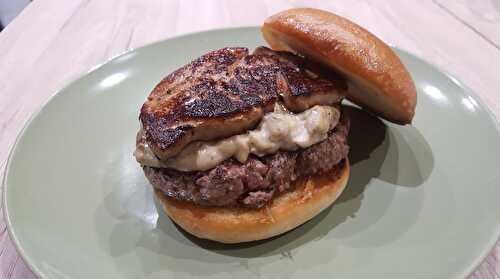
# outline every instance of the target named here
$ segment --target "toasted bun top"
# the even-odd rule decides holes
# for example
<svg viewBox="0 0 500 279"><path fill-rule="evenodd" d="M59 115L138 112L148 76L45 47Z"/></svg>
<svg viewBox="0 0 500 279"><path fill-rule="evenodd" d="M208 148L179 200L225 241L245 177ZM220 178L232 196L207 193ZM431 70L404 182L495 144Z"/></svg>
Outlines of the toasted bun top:
<svg viewBox="0 0 500 279"><path fill-rule="evenodd" d="M284 11L270 17L265 22L262 28L262 32L265 39L273 49L292 51L329 67L344 74L350 82L349 86L348 99L390 121L401 124L407 124L411 123L416 108L416 91L411 76L398 57L389 46L365 29L347 19L329 12L310 8L298 8Z"/></svg>

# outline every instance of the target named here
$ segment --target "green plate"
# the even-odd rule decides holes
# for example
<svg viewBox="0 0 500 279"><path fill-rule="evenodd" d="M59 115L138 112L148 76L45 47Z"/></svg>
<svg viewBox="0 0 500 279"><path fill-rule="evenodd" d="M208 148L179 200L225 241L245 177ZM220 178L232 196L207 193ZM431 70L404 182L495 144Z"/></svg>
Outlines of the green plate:
<svg viewBox="0 0 500 279"><path fill-rule="evenodd" d="M151 89L168 73L207 51L228 46L245 46L251 48L264 44L258 28L239 28L198 33L166 40L124 54L99 67L60 91L28 123L15 144L6 170L4 203L9 231L22 256L40 278L305 278L333 277L340 278L465 278L481 261L496 242L500 229L500 176L498 170L500 154L500 133L493 116L478 98L456 80L416 57L401 50L396 51L413 76L418 90L418 106L413 126L398 126L381 121L357 109L351 109L353 120L351 139L351 178L346 190L334 205L306 224L282 236L252 244L226 246L196 239L183 232L156 208L150 187L132 155L138 123L138 111Z"/></svg>

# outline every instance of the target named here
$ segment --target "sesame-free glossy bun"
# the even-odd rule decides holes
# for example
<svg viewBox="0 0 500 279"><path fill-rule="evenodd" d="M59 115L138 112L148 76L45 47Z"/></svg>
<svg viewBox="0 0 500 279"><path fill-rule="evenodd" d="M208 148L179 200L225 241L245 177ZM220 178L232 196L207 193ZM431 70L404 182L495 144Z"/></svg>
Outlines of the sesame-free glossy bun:
<svg viewBox="0 0 500 279"><path fill-rule="evenodd" d="M298 8L284 11L269 17L265 22L262 28L262 32L265 39L274 50L285 50L297 53L329 67L345 75L349 81L348 99L386 119L399 124L410 124L415 113L416 101L416 90L412 79L409 73L398 57L389 46L365 29L345 18L326 11L308 8Z"/></svg>
<svg viewBox="0 0 500 279"><path fill-rule="evenodd" d="M186 231L200 238L208 239L224 243L238 243L266 239L287 232L311 219L333 203L345 188L349 175L349 163L347 160L329 173L314 176L298 181L293 191L286 192L274 198L270 204L260 209L254 209L238 207L210 207L197 205L193 203L168 198L159 190L155 190L156 197L169 217Z"/></svg>

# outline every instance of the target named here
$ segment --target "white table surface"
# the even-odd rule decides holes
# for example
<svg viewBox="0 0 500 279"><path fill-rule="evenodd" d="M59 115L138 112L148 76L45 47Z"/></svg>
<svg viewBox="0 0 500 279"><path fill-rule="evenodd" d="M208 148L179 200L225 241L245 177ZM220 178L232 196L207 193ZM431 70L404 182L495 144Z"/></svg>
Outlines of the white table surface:
<svg viewBox="0 0 500 279"><path fill-rule="evenodd" d="M365 27L386 41L414 53L455 76L479 95L498 117L500 112L500 0L462 0L380 1L374 0L358 1L336 0L329 1L257 0L248 1L216 0L57 0L35 0L0 34L0 169L2 176L9 151L18 133L28 117L48 99L52 94L70 81L87 72L93 67L125 51L156 41L189 32L232 26L260 25L267 16L284 9L305 6L322 8L347 17ZM19 256L7 233L2 213L0 220L0 278L33 278L34 276ZM470 278L500 279L500 247L498 243L493 251Z"/></svg>

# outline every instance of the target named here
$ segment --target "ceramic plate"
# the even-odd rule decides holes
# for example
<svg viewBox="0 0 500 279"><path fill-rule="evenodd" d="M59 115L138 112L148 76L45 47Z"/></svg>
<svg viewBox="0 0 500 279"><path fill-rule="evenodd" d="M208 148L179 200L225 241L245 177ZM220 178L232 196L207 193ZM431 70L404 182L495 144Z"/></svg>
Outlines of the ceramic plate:
<svg viewBox="0 0 500 279"><path fill-rule="evenodd" d="M22 256L37 275L43 278L314 278L329 276L341 278L465 278L481 261L496 242L500 226L500 176L498 172L500 153L500 133L494 118L480 101L458 81L418 58L400 50L396 51L413 76L418 90L418 105L413 126L399 126L381 121L357 109L351 109L353 121L350 139L351 178L346 190L335 204L306 224L280 237L256 243L226 246L193 238L178 228L161 212L157 211L150 187L132 155L138 123L138 111L150 91L166 74L208 51L227 46L245 46L251 48L264 44L258 28L238 28L198 33L166 40L121 55L75 81L55 95L28 123L15 144L6 170L4 203L9 230Z"/></svg>

